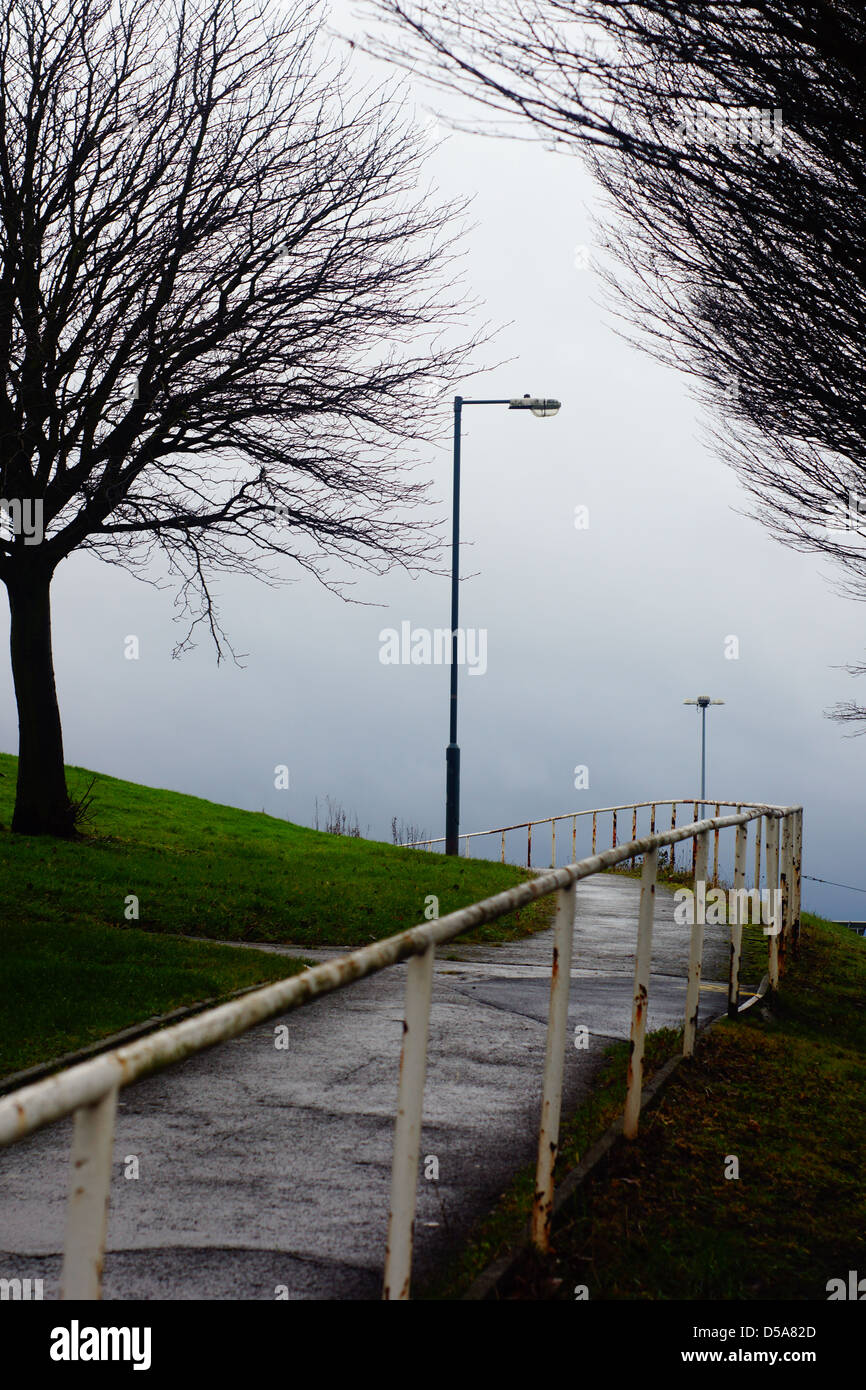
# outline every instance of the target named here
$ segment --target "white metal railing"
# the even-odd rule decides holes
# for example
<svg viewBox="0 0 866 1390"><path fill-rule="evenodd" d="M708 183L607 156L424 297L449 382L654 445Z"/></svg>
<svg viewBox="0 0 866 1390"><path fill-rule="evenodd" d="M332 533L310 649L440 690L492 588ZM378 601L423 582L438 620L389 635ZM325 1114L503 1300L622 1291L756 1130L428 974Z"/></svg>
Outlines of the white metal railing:
<svg viewBox="0 0 866 1390"><path fill-rule="evenodd" d="M677 806L688 806L692 808L695 823L705 807L714 806L714 815L718 817L722 808L761 809L761 804L742 801L716 801L691 798L680 798L626 803L618 805L564 813L486 830L463 833L458 837L464 841L464 857L469 857L469 840L493 836L501 836L500 861L506 863L506 834L516 830L527 830L525 867L532 868L532 832L535 827L551 825L551 867L557 867L556 826L563 821L572 821L571 850L571 863L577 860L577 821L584 817L592 816L591 854L596 852L598 832L598 817L611 815L611 847L617 847L618 817L623 812L632 812L631 841L637 840L638 811L649 808L649 834L656 832L656 811L662 807L670 807L670 829L675 830L677 823ZM445 836L408 842L404 847L432 849L434 845L445 843ZM713 882L718 884L719 830L714 833ZM671 844L671 858L669 869L676 870L675 846ZM692 872L694 873L697 844L693 840ZM759 862L756 866L756 875L760 872Z"/></svg>
<svg viewBox="0 0 866 1390"><path fill-rule="evenodd" d="M756 822L756 889L760 889L761 827L765 830L766 888L780 891L768 940L768 981L778 989L780 968L789 942L796 944L799 932L803 808L750 805L734 815L710 818L631 841L540 876L433 922L427 922L263 988L66 1069L0 1098L0 1146L7 1146L72 1113L74 1121L61 1288L62 1299L98 1299L106 1235L117 1101L120 1088L352 982L407 960L406 1005L399 1074L384 1285L385 1299L408 1299L409 1292L427 1046L435 949L479 925L499 918L545 895L557 895L532 1235L537 1248L548 1249L564 1066L577 882L640 855L642 863L624 1134L635 1138L640 1110L658 849L691 839L695 846L695 885L706 882L710 835L735 827L734 889L745 889L748 824ZM697 1027L703 940L703 913L694 912L684 1022L683 1055L692 1055ZM742 922L732 921L728 1011L737 1013Z"/></svg>

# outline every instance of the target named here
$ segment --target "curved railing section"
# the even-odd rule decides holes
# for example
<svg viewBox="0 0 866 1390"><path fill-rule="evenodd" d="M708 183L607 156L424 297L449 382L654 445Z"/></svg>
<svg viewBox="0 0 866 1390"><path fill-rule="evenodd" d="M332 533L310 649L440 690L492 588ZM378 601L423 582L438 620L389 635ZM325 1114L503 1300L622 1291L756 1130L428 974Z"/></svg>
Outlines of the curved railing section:
<svg viewBox="0 0 866 1390"><path fill-rule="evenodd" d="M631 841L637 840L639 811L648 811L648 834L655 834L657 814L661 808L670 808L670 830L677 829L677 807L691 807L694 823L703 817L704 808L714 805L714 814L717 818L723 808L765 810L762 803L727 800L714 801L691 798L681 798L625 803L614 806L587 809L543 817L486 830L461 833L460 838L464 843L464 857L469 857L469 841L497 836L501 839L500 861L506 863L506 834L521 830L526 830L526 855L522 861L525 867L532 868L533 829L549 825L551 829L551 868L557 865L557 839L556 828L559 823L571 821L571 863L577 859L578 820L591 816L591 854L596 852L599 835L599 818L611 817L610 845L616 848L618 841L618 819L621 827L623 814L631 813ZM445 836L408 842L404 847L430 849L437 845L445 845ZM714 835L713 882L718 883L719 835L717 830ZM675 846L671 843L670 870L676 870ZM696 849L693 841L693 872ZM761 873L759 862L755 874ZM604 828L602 823L601 832L603 838Z"/></svg>

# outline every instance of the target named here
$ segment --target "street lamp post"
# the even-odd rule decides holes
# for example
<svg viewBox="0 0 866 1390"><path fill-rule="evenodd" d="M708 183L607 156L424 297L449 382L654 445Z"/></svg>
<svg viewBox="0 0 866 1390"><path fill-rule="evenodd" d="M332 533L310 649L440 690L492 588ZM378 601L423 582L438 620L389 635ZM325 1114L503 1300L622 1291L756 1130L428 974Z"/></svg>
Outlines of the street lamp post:
<svg viewBox="0 0 866 1390"><path fill-rule="evenodd" d="M707 696L700 696L695 699L687 699L682 702L687 705L695 705L701 710L701 800L702 816L705 799L706 757L706 710L709 705L723 705L725 701L711 698Z"/></svg>
<svg viewBox="0 0 866 1390"><path fill-rule="evenodd" d="M454 400L453 491L452 536L451 620L451 648L449 742L446 751L446 824L445 828L446 854L458 854L460 779L460 751L457 741L458 678L459 569L459 519L462 411L466 405L505 405L512 410L528 410L538 418L554 416L560 408L560 401L525 396L521 398L501 399L467 399L457 395Z"/></svg>

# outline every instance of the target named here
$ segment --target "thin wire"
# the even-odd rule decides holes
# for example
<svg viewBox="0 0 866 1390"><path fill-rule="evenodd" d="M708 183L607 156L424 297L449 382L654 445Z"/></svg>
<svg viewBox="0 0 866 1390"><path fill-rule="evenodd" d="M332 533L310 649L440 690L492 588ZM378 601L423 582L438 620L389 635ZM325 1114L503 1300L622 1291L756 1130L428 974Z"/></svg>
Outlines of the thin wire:
<svg viewBox="0 0 866 1390"><path fill-rule="evenodd" d="M802 877L811 881L819 882L831 886L837 886L841 888L859 892L866 893L866 888L864 888L841 884L834 881L830 881L804 874Z"/></svg>

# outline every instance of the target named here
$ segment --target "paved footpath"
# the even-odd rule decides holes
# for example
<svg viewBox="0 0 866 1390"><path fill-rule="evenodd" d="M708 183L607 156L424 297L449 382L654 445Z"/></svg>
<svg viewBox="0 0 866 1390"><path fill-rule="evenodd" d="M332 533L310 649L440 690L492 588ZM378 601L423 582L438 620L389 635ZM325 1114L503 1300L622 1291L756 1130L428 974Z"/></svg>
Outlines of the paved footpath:
<svg viewBox="0 0 866 1390"><path fill-rule="evenodd" d="M276 1020L120 1092L104 1286L108 1299L273 1299L281 1285L292 1299L359 1299L380 1297L406 966L398 966L286 1015L288 1049L275 1048ZM438 1158L439 1181L419 1179L414 1271L416 1279L439 1266L501 1193L512 1173L536 1154L553 933L549 931L502 946L446 945L438 959L434 983L421 1154ZM589 1026L590 1048L566 1050L565 1103L574 1104L586 1094L608 1041L628 1037L639 881L604 874L578 885L569 1024ZM68 1120L0 1153L0 1277L43 1277L46 1297L57 1297L71 1126ZM648 1027L682 1024L690 930L673 922L673 894L658 887ZM706 927L701 1022L724 1011L728 950L725 928ZM309 958L338 954L295 949Z"/></svg>

